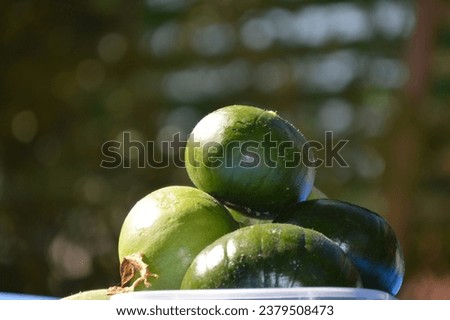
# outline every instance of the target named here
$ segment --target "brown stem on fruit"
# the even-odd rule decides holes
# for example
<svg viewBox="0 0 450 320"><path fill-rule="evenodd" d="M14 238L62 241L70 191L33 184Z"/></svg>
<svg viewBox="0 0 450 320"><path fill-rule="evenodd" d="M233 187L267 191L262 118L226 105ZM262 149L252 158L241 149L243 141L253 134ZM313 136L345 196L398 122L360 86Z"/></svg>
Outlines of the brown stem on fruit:
<svg viewBox="0 0 450 320"><path fill-rule="evenodd" d="M133 255L126 256L121 263L120 268L120 272L121 282L120 286L115 286L108 288L107 293L109 295L113 295L119 293L123 293L130 292L134 291L139 284L143 283L147 288L151 286L149 279L151 277L157 279L158 275L153 273L149 270L149 266L143 260L145 255L141 254L131 254ZM133 283L129 286L126 286L134 279L135 279ZM136 279L137 274L140 276Z"/></svg>

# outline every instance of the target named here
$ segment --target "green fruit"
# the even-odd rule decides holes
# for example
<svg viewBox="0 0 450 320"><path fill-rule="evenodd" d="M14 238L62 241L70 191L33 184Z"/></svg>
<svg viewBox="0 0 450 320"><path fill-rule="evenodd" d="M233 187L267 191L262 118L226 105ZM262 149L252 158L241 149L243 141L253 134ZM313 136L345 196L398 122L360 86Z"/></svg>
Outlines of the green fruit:
<svg viewBox="0 0 450 320"><path fill-rule="evenodd" d="M270 223L272 221L270 220L264 220L252 218L249 217L243 213L235 209L228 207L227 208L234 219L239 225L239 227L243 227L258 224L266 223Z"/></svg>
<svg viewBox="0 0 450 320"><path fill-rule="evenodd" d="M360 272L364 287L384 291L393 295L397 294L402 284L404 273L404 260L400 245L393 230L383 217L367 209L342 201L327 199L318 199L299 203L279 217L273 222L293 224L319 231L340 245L358 268Z"/></svg>
<svg viewBox="0 0 450 320"><path fill-rule="evenodd" d="M62 300L108 300L111 298L110 297L107 293L107 289L96 289L94 290L84 291L62 298Z"/></svg>
<svg viewBox="0 0 450 320"><path fill-rule="evenodd" d="M194 258L202 249L223 235L238 228L237 224L223 205L206 193L196 188L184 186L171 186L154 191L136 203L127 216L122 226L119 238L118 248L122 274L122 286L131 281L141 280L150 282L152 286L137 285L136 290L149 289L179 289L184 274ZM123 276L131 273L135 276L130 279ZM155 279L147 279L151 276Z"/></svg>
<svg viewBox="0 0 450 320"><path fill-rule="evenodd" d="M357 269L346 256L339 246L318 232L292 225L267 223L245 227L221 237L202 251L195 259L187 271L182 282L181 289L246 288L324 286L360 287L360 279Z"/></svg>
<svg viewBox="0 0 450 320"><path fill-rule="evenodd" d="M221 108L207 115L196 125L188 139L185 152L186 168L189 176L195 186L250 217L260 219L273 219L276 213L298 201L305 200L312 188L314 177L314 169L305 165L306 140L302 134L291 124L273 112L250 106L235 105Z"/></svg>

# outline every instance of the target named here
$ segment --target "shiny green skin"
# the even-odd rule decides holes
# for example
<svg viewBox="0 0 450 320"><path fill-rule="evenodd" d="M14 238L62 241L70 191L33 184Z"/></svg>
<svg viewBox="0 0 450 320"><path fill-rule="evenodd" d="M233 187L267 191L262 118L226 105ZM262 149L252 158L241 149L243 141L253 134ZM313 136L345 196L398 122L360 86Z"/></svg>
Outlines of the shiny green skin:
<svg viewBox="0 0 450 320"><path fill-rule="evenodd" d="M292 225L267 223L245 227L224 236L203 250L195 259L184 276L181 289L247 288L277 288L316 286L360 287L360 278L357 269L346 256L339 246L318 232Z"/></svg>
<svg viewBox="0 0 450 320"><path fill-rule="evenodd" d="M108 300L111 298L110 297L107 293L107 289L97 289L93 290L90 290L81 292L62 298L62 300Z"/></svg>
<svg viewBox="0 0 450 320"><path fill-rule="evenodd" d="M293 224L319 231L340 245L358 268L360 272L364 287L384 291L393 295L397 294L402 284L405 268L402 250L394 231L383 217L369 210L343 201L327 199L319 199L299 203L273 221L275 222Z"/></svg>
<svg viewBox="0 0 450 320"><path fill-rule="evenodd" d="M171 186L154 191L136 203L127 216L122 226L119 238L118 247L120 262L126 256L137 253L145 255L143 260L149 267L149 271L158 275L157 279L149 279L152 286L147 288L142 285L138 286L137 290L179 289L184 274L194 258L202 249L223 235L235 230L239 227L226 208L211 196L196 188L184 186Z"/></svg>
<svg viewBox="0 0 450 320"><path fill-rule="evenodd" d="M196 125L188 139L185 152L186 167L188 175L196 187L212 195L229 206L252 218L269 220L274 218L276 213L298 201L306 199L312 188L315 173L313 169L304 165L301 152L306 140L302 134L291 124L273 112L250 106L235 105L221 108L207 115Z"/></svg>

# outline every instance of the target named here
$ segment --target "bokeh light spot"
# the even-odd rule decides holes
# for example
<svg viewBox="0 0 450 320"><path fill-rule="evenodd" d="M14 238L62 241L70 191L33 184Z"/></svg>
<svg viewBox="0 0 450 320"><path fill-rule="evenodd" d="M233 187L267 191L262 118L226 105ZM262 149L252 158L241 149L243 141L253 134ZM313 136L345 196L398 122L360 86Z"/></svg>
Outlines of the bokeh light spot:
<svg viewBox="0 0 450 320"><path fill-rule="evenodd" d="M25 110L16 114L13 119L11 123L11 128L13 136L19 141L24 143L28 143L32 141L35 137L37 133L38 125L38 121L34 112L29 110Z"/></svg>
<svg viewBox="0 0 450 320"><path fill-rule="evenodd" d="M122 35L115 33L111 33L104 36L99 42L97 50L100 57L103 61L110 63L114 63L119 61L123 57L127 50L127 44L126 40Z"/></svg>
<svg viewBox="0 0 450 320"><path fill-rule="evenodd" d="M262 50L266 49L271 46L274 40L275 35L275 31L270 21L266 19L262 18L253 18L248 21L242 26L241 33L241 38L244 45L249 48L255 50Z"/></svg>
<svg viewBox="0 0 450 320"><path fill-rule="evenodd" d="M57 273L69 279L78 279L89 275L92 271L92 257L86 249L74 242L69 240L63 235L57 235L50 246L49 251L50 259Z"/></svg>
<svg viewBox="0 0 450 320"><path fill-rule="evenodd" d="M338 134L347 131L351 127L354 116L353 108L347 101L340 99L332 99L326 101L320 109L318 115L318 123L322 129L328 131L332 131Z"/></svg>
<svg viewBox="0 0 450 320"><path fill-rule="evenodd" d="M196 29L193 33L191 42L193 47L199 54L209 56L218 55L226 53L232 50L234 45L235 37L234 32L231 26L227 24L212 24Z"/></svg>

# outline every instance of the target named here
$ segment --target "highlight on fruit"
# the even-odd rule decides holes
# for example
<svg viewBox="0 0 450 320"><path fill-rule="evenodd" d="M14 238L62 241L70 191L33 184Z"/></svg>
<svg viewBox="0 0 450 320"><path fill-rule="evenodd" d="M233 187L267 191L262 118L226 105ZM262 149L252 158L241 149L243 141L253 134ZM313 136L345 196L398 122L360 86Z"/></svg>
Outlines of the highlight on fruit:
<svg viewBox="0 0 450 320"><path fill-rule="evenodd" d="M271 223L250 226L242 228L220 238L207 247L196 257L184 276L181 289L251 288L282 288L320 286L355 287L361 287L361 281L359 271L337 244L318 232L293 225Z"/></svg>
<svg viewBox="0 0 450 320"><path fill-rule="evenodd" d="M310 193L314 182L315 169L300 163L292 167L291 162L304 148L307 143L306 138L297 128L274 112L250 106L236 105L221 108L205 116L194 128L187 142L185 154L186 161L186 169L190 179L196 187L210 194L228 206L241 212L249 217L263 219L273 219L278 211L288 207L298 201L305 200ZM217 159L205 152L207 145L213 146L217 155L224 158L228 166L218 165ZM228 146L238 145L237 142L243 145L250 142L249 153L233 152L233 148ZM252 161L257 157L271 161L262 161L248 167L240 166L242 162ZM269 148L284 144L289 143L283 155L278 154L278 148ZM261 141L261 145L250 145L255 141ZM266 140L268 136L272 140Z"/></svg>
<svg viewBox="0 0 450 320"><path fill-rule="evenodd" d="M152 191L137 201L125 216L118 239L118 285L76 293L63 299L78 300L109 299L112 295L151 290L182 290L186 289L328 287L367 288L384 292L395 296L401 288L405 271L403 251L394 231L383 216L358 205L331 198L316 186L315 173L318 168L310 165L315 161L311 146L302 132L291 123L273 111L246 105L233 105L217 109L203 117L192 130L184 148L185 170L193 185L170 185ZM335 144L332 154L336 155L345 144Z"/></svg>
<svg viewBox="0 0 450 320"><path fill-rule="evenodd" d="M136 203L128 213L122 225L118 241L118 255L121 266L121 292L128 291L175 289L179 288L184 274L194 258L202 249L220 237L237 229L238 225L224 205L207 193L199 189L188 186L167 186L151 192Z"/></svg>
<svg viewBox="0 0 450 320"><path fill-rule="evenodd" d="M396 296L402 285L405 269L403 253L394 231L386 220L381 216L365 208L339 200L327 199L315 199L298 203L285 212L273 221L277 223L287 223L313 229L322 233L340 246L355 265L359 269L364 287L384 291Z"/></svg>

